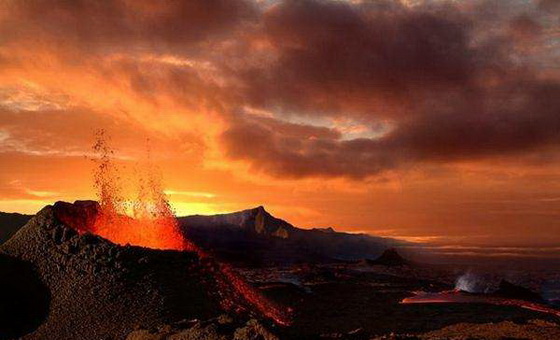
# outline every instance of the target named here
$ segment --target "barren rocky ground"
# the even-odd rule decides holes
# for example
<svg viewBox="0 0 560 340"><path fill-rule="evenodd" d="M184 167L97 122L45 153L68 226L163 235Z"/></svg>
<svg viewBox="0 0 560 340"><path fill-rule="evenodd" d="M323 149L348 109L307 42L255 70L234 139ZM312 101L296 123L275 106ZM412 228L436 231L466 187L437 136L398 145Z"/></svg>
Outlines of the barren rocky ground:
<svg viewBox="0 0 560 340"><path fill-rule="evenodd" d="M429 304L407 305L399 302L416 290L437 291L453 289L457 273L444 267L419 264L401 258L394 250L373 261L352 261L328 263L300 263L281 266L238 267L234 270L271 301L292 310L292 325L279 326L247 304L221 272L220 266L210 257L200 257L196 252L156 250L132 246L120 246L94 235L80 234L60 220L55 212L57 207L45 208L0 248L0 339L125 339L129 340L184 339L233 339L237 340L258 339L544 339L560 339L560 320L556 316L512 306L499 306L481 303L471 304Z"/></svg>

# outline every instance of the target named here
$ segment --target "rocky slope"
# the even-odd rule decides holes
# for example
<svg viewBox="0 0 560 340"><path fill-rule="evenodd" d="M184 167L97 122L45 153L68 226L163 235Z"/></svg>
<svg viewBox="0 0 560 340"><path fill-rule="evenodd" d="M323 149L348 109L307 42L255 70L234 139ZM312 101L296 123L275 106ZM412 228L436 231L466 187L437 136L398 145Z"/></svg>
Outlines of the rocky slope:
<svg viewBox="0 0 560 340"><path fill-rule="evenodd" d="M102 238L89 234L80 234L60 221L60 209L69 207L58 203L42 210L0 248L0 286L5 288L1 293L9 295L36 294L18 311L14 309L14 303L2 301L0 311L6 315L16 313L20 319L20 326L6 321L0 330L0 338L49 339L121 339L139 327L149 329L183 320L212 318L222 313L224 305L244 307L242 302L236 300L235 293L220 276L219 270L211 259L202 259L196 253L156 250L130 246L118 246ZM92 206L77 204L72 206L72 214ZM90 212L82 211L77 216L88 217ZM15 304L22 299L14 298Z"/></svg>

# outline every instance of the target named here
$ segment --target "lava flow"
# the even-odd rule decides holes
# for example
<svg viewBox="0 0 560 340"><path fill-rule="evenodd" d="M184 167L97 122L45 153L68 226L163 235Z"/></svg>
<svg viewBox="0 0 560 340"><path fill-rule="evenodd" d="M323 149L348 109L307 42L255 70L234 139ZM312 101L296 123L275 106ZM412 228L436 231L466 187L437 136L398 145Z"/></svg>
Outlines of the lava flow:
<svg viewBox="0 0 560 340"><path fill-rule="evenodd" d="M413 292L414 296L405 298L399 303L404 304L437 303L478 303L499 305L514 306L536 311L555 315L560 317L560 311L539 303L516 299L507 298L496 296L489 294L477 294L469 293L458 290L450 290L435 293L420 291Z"/></svg>
<svg viewBox="0 0 560 340"><path fill-rule="evenodd" d="M147 248L197 252L200 258L210 263L209 270L213 267L218 269L220 274L216 278L221 292L228 292L232 286L234 291L229 298L225 293L221 300L222 308L229 310L234 309L241 310L246 309L239 305L240 300L282 326L291 324L289 312L268 300L246 282L228 265L219 263L213 260L210 255L199 248L181 233L177 220L165 195L159 178L151 163L145 167L146 173L139 181L137 199L130 203L124 198L119 180L118 170L112 159L113 151L108 144L104 131L99 131L93 149L98 156L95 160L97 164L94 176L99 202L94 209L80 210L69 204L57 214L61 220L81 233L89 232L100 236L120 245L133 245Z"/></svg>

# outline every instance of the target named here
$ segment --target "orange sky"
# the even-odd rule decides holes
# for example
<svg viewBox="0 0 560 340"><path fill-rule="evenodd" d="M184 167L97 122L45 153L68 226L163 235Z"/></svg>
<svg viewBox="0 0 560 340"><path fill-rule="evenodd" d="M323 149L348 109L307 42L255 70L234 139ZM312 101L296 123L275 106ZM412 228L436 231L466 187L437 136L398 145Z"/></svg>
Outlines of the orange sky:
<svg viewBox="0 0 560 340"><path fill-rule="evenodd" d="M356 1L205 1L175 2L114 0L105 2L3 1L0 16L0 211L31 213L54 201L93 198L91 148L97 128L110 133L125 178L132 174L150 139L152 154L163 174L166 190L178 214L213 214L263 205L272 213L301 227L326 227L442 244L556 247L560 239L560 145L559 12L551 1L519 1L509 7L494 1L385 1L376 6Z"/></svg>

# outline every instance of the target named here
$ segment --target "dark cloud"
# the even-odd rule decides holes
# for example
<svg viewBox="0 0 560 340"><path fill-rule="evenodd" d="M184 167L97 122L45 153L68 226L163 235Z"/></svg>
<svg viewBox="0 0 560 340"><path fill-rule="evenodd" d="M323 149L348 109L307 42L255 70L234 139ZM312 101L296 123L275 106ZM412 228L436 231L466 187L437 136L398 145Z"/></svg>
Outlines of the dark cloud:
<svg viewBox="0 0 560 340"><path fill-rule="evenodd" d="M4 11L11 14L3 19L0 29L4 41L20 41L26 39L53 44L61 52L67 47L85 49L91 52L120 51L124 52L161 51L178 51L192 44L231 33L232 28L241 22L256 17L256 7L250 2L243 0L202 0L186 1L124 0L95 1L83 0L32 0L30 1L5 1L2 5Z"/></svg>
<svg viewBox="0 0 560 340"><path fill-rule="evenodd" d="M149 1L116 0L110 1L35 1L3 1L4 15L0 17L0 41L18 47L24 57L18 62L29 62L24 51L45 48L55 55L71 55L78 64L87 65L87 73L132 93L136 100L150 103L157 111L170 101L184 112L213 112L225 126L220 145L228 157L247 161L257 170L282 177L339 176L362 178L388 170L430 162L449 162L495 156L516 156L558 149L560 130L560 86L557 75L545 65L554 65L554 39L559 23L553 12L555 1L510 4L491 0L435 2L409 7L398 1L367 1L289 0L266 3L243 0ZM339 124L344 118L371 130L369 134L348 134ZM0 51L0 65L15 65L6 49ZM390 129L375 131L379 122L385 122ZM313 126L318 121L329 122L328 127Z"/></svg>
<svg viewBox="0 0 560 340"><path fill-rule="evenodd" d="M265 121L244 120L233 124L222 136L222 141L226 146L228 156L235 159L250 160L253 170L262 171L276 176L296 178L311 176L346 176L358 178L377 173L392 167L395 160L388 151L382 149L380 143L365 139L358 139L347 141L343 141L325 136L317 138L302 138L296 135L283 133L274 128L277 122ZM299 125L299 129L311 129Z"/></svg>
<svg viewBox="0 0 560 340"><path fill-rule="evenodd" d="M314 137L286 133L276 128L277 122L263 121L257 122L247 119L235 123L222 137L230 158L249 160L255 169L279 176L297 178L311 176L342 176L361 178L390 170L428 162L445 162L477 159L493 156L518 155L560 145L560 85L553 83L523 84L520 88L512 88L508 94L482 94L490 97L479 100L495 101L481 107L479 102L463 102L451 111L427 112L401 124L381 138L342 140L333 134ZM493 97L502 95L501 101Z"/></svg>
<svg viewBox="0 0 560 340"><path fill-rule="evenodd" d="M439 159L443 160L468 159L491 155L499 155L521 153L550 145L558 145L560 141L560 84L539 82L533 83L527 81L510 88L500 88L498 93L484 93L476 101L463 103L449 112L435 113L427 113L412 122L402 124L389 138L397 145L404 146L421 159Z"/></svg>
<svg viewBox="0 0 560 340"><path fill-rule="evenodd" d="M468 87L481 69L495 67L485 61L485 56L469 45L470 23L456 11L445 8L435 11L414 11L398 6L389 11L375 9L343 2L317 1L286 1L267 12L264 17L264 33L278 53L278 62L273 65L264 65L265 70L250 69L246 75L249 83L255 83L248 96L258 105L281 108L287 110L301 110L320 113L331 112L348 114L354 112L363 114L375 111L377 115L392 115L394 110L381 110L383 104L405 101L411 103L425 95L440 91L446 92Z"/></svg>
<svg viewBox="0 0 560 340"><path fill-rule="evenodd" d="M279 131L267 123L244 118L234 120L231 127L222 137L230 158L249 160L255 169L278 176L296 177L317 176L344 176L361 178L410 164L477 159L490 156L517 155L558 146L560 142L560 84L555 80L542 80L535 66L526 62L515 48L519 37L530 39L543 32L538 20L525 13L510 19L511 13L505 16L501 26L494 24L492 31L480 33L476 25L482 20L475 16L488 6L499 12L503 7L496 4L479 4L476 15L450 6L436 7L405 8L397 5L382 9L342 2L316 1L285 1L264 14L264 31L277 56L277 61L260 69L252 65L243 76L250 104L275 112L278 119L289 119L296 112L303 116L351 117L367 124L384 117L393 121L394 129L381 137L349 140L334 137L302 138Z"/></svg>

